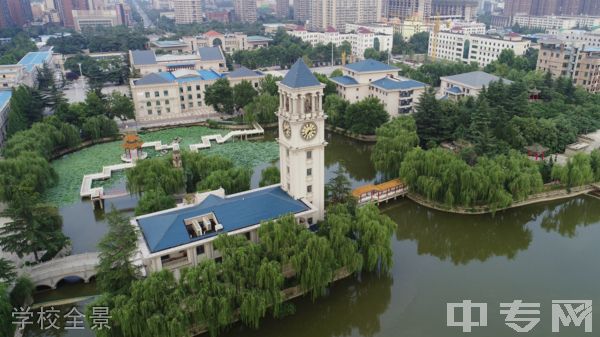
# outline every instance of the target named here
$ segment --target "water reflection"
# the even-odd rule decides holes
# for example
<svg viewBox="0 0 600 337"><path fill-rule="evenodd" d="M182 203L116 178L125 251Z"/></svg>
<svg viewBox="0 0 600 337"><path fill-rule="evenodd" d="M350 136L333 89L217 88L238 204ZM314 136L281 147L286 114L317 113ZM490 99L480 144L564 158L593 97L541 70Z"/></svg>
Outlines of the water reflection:
<svg viewBox="0 0 600 337"><path fill-rule="evenodd" d="M242 334L246 337L271 336L301 337L310 336L345 336L356 335L369 337L377 335L381 330L381 315L388 310L392 296L391 291L393 280L391 276L385 275L378 277L371 275L363 275L362 280L358 281L355 277L335 283L327 297L318 299L314 302L307 298L302 298L294 302L296 309L296 313L282 319L266 319L262 321L259 330L254 330L237 324L227 333L222 336L233 337Z"/></svg>
<svg viewBox="0 0 600 337"><path fill-rule="evenodd" d="M520 212L507 212L499 213L494 217L484 215L480 216L460 216L431 210L408 201L404 201L396 205L389 207L384 211L398 224L395 237L399 240L409 240L416 241L419 255L427 254L435 256L442 260L450 260L456 265L469 263L474 260L484 261L493 256L504 256L512 260L519 251L527 249L532 240L532 232L525 225L535 217L530 211Z"/></svg>
<svg viewBox="0 0 600 337"><path fill-rule="evenodd" d="M588 226L600 222L600 212L599 207L600 201L592 197L587 196L567 200L562 202L562 204L551 207L544 213L541 223L541 227L548 231L554 231L563 236L571 238L576 236L578 226Z"/></svg>
<svg viewBox="0 0 600 337"><path fill-rule="evenodd" d="M65 329L66 326L73 326L72 321L65 320L64 316L68 313L75 307L78 312L85 315L85 306L92 302L94 298L91 298L77 303L59 306L54 306L54 309L60 310L60 318L57 322L58 329L53 327L46 329L41 329L40 324L35 322L26 329L23 335L25 337L92 337L96 335L89 328L85 327L85 329ZM34 317L38 316L36 311ZM75 326L82 326L80 323ZM82 321L79 319L78 323Z"/></svg>
<svg viewBox="0 0 600 337"><path fill-rule="evenodd" d="M372 145L355 141L349 138L332 133L327 133L326 138L328 144L325 151L325 165L328 171L334 171L338 164L342 163L352 180L367 181L373 181L378 177L370 158Z"/></svg>

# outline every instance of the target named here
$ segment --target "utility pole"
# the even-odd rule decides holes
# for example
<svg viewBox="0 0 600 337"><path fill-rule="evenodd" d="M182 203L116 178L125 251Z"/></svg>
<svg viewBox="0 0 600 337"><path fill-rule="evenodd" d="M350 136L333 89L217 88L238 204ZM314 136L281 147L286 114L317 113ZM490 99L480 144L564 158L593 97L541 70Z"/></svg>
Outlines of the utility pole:
<svg viewBox="0 0 600 337"><path fill-rule="evenodd" d="M331 53L331 66L334 66L334 44L332 41L331 46L332 44Z"/></svg>

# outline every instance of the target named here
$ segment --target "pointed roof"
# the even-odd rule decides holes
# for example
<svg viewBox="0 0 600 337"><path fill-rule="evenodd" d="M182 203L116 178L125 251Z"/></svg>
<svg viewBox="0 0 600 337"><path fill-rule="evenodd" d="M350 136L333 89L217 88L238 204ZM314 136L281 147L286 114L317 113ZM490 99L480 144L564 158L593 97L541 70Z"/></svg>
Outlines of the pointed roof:
<svg viewBox="0 0 600 337"><path fill-rule="evenodd" d="M226 76L231 78L248 77L254 77L259 76L262 74L261 73L249 69L243 66L226 74Z"/></svg>
<svg viewBox="0 0 600 337"><path fill-rule="evenodd" d="M281 83L291 88L296 88L317 86L322 85L313 74L301 58L299 58L290 69L285 76Z"/></svg>

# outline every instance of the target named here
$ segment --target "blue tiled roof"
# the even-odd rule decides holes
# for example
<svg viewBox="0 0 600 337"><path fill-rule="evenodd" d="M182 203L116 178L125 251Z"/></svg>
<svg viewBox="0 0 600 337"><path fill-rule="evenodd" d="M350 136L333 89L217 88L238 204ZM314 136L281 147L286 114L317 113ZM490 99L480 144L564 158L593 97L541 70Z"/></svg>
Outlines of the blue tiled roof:
<svg viewBox="0 0 600 337"><path fill-rule="evenodd" d="M211 237L219 234L233 231L258 224L263 221L271 220L287 214L303 212L310 209L303 202L294 199L277 186L230 197L223 198L213 195L208 196L202 203L192 207L172 210L172 211L140 218L137 220L149 249L152 253ZM216 216L217 222L223 226L223 230L216 233L212 233L191 239L185 227L184 220L209 213L211 212Z"/></svg>
<svg viewBox="0 0 600 337"><path fill-rule="evenodd" d="M155 53L151 50L132 50L131 53L133 61L134 64L139 65L145 65L156 64L156 58Z"/></svg>
<svg viewBox="0 0 600 337"><path fill-rule="evenodd" d="M219 47L200 47L202 48L198 48L198 52L202 61L218 61L220 60L225 61L222 53Z"/></svg>
<svg viewBox="0 0 600 337"><path fill-rule="evenodd" d="M227 74L226 75L226 76L231 78L248 77L254 77L263 75L261 73L247 68L243 66Z"/></svg>
<svg viewBox="0 0 600 337"><path fill-rule="evenodd" d="M405 90L424 87L427 85L418 81L412 80L404 80L406 81L395 80L388 77L383 78L372 82L371 85L387 90Z"/></svg>
<svg viewBox="0 0 600 337"><path fill-rule="evenodd" d="M215 71L211 70L200 70L191 72L196 72L197 76L189 76L189 75L178 78L174 76L172 72L164 72L152 73L145 76L138 80L135 80L135 85L144 85L163 84L177 82L182 83L205 80L216 80L224 76Z"/></svg>
<svg viewBox="0 0 600 337"><path fill-rule="evenodd" d="M353 77L344 75L345 76L341 76L330 78L331 81L338 83L342 85L357 85L358 83Z"/></svg>
<svg viewBox="0 0 600 337"><path fill-rule="evenodd" d="M250 42L268 42L273 41L273 39L263 36L254 35L250 36L247 36L247 40Z"/></svg>
<svg viewBox="0 0 600 337"><path fill-rule="evenodd" d="M0 91L0 111L4 109L5 106L9 104L11 96L12 96L12 91L10 90L6 90L4 91Z"/></svg>
<svg viewBox="0 0 600 337"><path fill-rule="evenodd" d="M212 70L199 70L198 72L203 79L206 80L213 80L221 78L223 75L220 74Z"/></svg>
<svg viewBox="0 0 600 337"><path fill-rule="evenodd" d="M152 42L155 46L164 48L173 47L185 47L188 45L187 44L181 41L177 40L164 40L162 41L154 41Z"/></svg>
<svg viewBox="0 0 600 337"><path fill-rule="evenodd" d="M281 82L283 84L291 88L296 88L318 86L321 84L300 57L289 70Z"/></svg>
<svg viewBox="0 0 600 337"><path fill-rule="evenodd" d="M18 63L19 65L23 65L29 72L33 70L34 66L42 64L46 62L50 59L52 54L51 51L45 51L41 52L30 52L25 55Z"/></svg>
<svg viewBox="0 0 600 337"><path fill-rule="evenodd" d="M151 73L134 82L136 86L137 85L147 85L162 84L171 83L173 79L175 78L171 79L161 73Z"/></svg>
<svg viewBox="0 0 600 337"><path fill-rule="evenodd" d="M389 65L372 59L366 59L361 61L354 63L346 65L345 67L352 70L356 72L364 72L381 71L396 70L400 70L397 68Z"/></svg>

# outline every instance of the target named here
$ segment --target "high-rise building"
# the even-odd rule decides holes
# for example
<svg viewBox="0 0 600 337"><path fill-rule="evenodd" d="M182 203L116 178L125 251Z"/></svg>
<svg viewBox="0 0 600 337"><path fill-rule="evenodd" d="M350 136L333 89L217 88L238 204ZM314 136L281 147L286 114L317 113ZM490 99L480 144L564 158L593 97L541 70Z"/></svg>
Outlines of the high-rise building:
<svg viewBox="0 0 600 337"><path fill-rule="evenodd" d="M401 18L399 19L416 18L422 20L429 17L431 13L432 0L388 0L387 16L390 18Z"/></svg>
<svg viewBox="0 0 600 337"><path fill-rule="evenodd" d="M32 21L33 17L31 7L30 0L0 0L0 27L21 27L26 24Z"/></svg>
<svg viewBox="0 0 600 337"><path fill-rule="evenodd" d="M532 0L506 0L504 7L504 16L511 16L522 13L527 14L531 13L532 5Z"/></svg>
<svg viewBox="0 0 600 337"><path fill-rule="evenodd" d="M439 16L445 19L459 19L467 21L472 21L476 17L479 4L478 0L433 0L431 4L431 16Z"/></svg>
<svg viewBox="0 0 600 337"><path fill-rule="evenodd" d="M581 13L584 13L588 15L592 15L595 16L600 15L600 1L596 0L581 0L580 9L581 7Z"/></svg>
<svg viewBox="0 0 600 337"><path fill-rule="evenodd" d="M382 17L385 10L380 0L359 0L355 1L333 0L311 0L310 9L309 28L315 30L323 30L331 29L344 30L345 23L370 23L378 21Z"/></svg>
<svg viewBox="0 0 600 337"><path fill-rule="evenodd" d="M175 20L176 24L186 24L202 22L203 21L202 12L202 0L174 0Z"/></svg>
<svg viewBox="0 0 600 337"><path fill-rule="evenodd" d="M281 18L287 18L287 17L289 13L289 7L290 1L288 0L276 0L276 4L275 11L276 17Z"/></svg>
<svg viewBox="0 0 600 337"><path fill-rule="evenodd" d="M64 27L74 28L74 23L72 11L75 10L90 10L89 5L87 0L54 0L54 4L59 16L62 23Z"/></svg>
<svg viewBox="0 0 600 337"><path fill-rule="evenodd" d="M250 22L248 23L256 22L257 18L257 5L256 0L234 0L234 7L235 17L238 21L245 22Z"/></svg>
<svg viewBox="0 0 600 337"><path fill-rule="evenodd" d="M294 0L293 2L294 20L300 21L304 22L310 19L310 14L311 16L310 10L311 0Z"/></svg>

